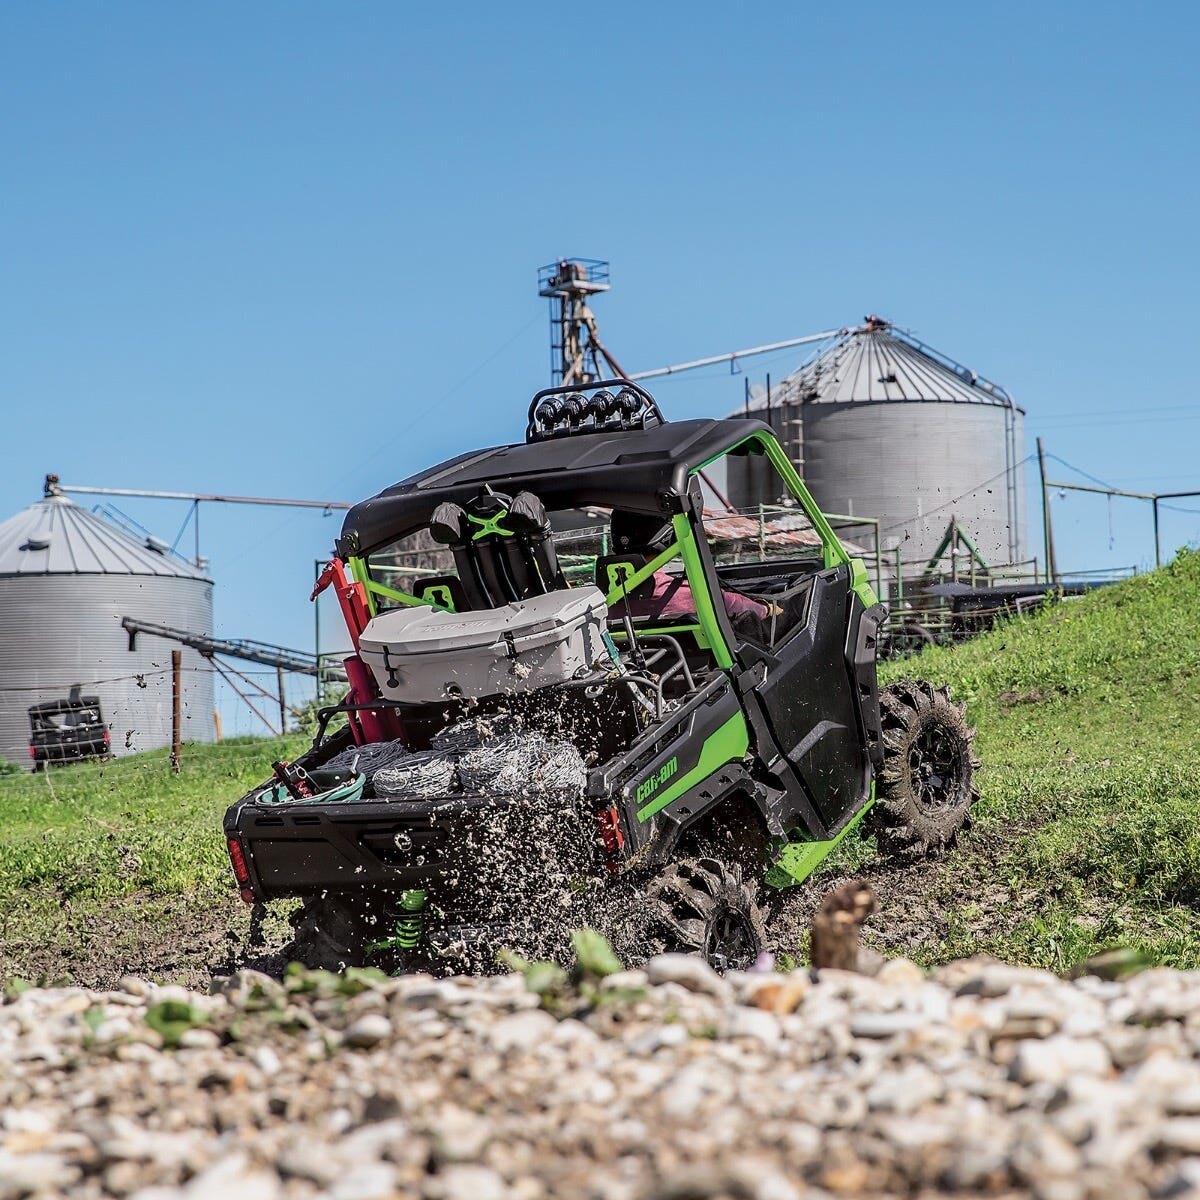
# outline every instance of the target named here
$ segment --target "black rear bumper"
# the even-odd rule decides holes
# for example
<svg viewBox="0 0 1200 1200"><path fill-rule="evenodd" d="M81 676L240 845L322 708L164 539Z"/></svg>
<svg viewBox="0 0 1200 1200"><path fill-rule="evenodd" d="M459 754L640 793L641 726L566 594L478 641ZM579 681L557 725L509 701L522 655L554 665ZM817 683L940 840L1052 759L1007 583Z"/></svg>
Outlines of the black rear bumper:
<svg viewBox="0 0 1200 1200"><path fill-rule="evenodd" d="M364 800L354 803L277 805L263 806L244 799L228 809L224 819L225 836L241 845L254 898L261 901L326 891L341 892L372 890L392 892L429 885L455 870L455 851L482 813L508 806L508 800L486 795L458 795L444 800L418 801Z"/></svg>

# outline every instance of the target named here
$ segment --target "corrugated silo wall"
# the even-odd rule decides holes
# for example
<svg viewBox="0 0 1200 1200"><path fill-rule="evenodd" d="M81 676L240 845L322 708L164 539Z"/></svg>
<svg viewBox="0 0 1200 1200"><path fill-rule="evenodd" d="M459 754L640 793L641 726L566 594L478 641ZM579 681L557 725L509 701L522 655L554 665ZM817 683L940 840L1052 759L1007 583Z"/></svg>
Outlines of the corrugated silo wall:
<svg viewBox="0 0 1200 1200"><path fill-rule="evenodd" d="M140 634L132 653L120 618L130 616L203 634L212 633L212 585L209 581L172 577L97 574L0 577L0 757L25 765L30 764L28 708L35 703L66 698L73 684L100 697L104 718L111 730L112 752L121 755L169 745L171 737L171 650L183 649L183 740L202 742L213 741L213 675L209 662L195 651L162 639ZM137 675L143 676L145 687L138 687Z"/></svg>
<svg viewBox="0 0 1200 1200"><path fill-rule="evenodd" d="M878 517L882 524L881 538L901 538L903 561L927 560L937 548L954 514L990 564L1018 561L1025 557L1025 502L1023 465L1015 468L1015 522L1011 521L1006 470L1024 459L1023 422L1020 412L996 405L955 403L887 401L840 404L816 403L803 406L804 479L817 502L825 512ZM774 498L763 494L763 461L743 460L743 465L730 464L728 484L732 502L739 507ZM845 537L869 546L872 527L840 528ZM773 413L772 425L779 431L794 417L794 409Z"/></svg>

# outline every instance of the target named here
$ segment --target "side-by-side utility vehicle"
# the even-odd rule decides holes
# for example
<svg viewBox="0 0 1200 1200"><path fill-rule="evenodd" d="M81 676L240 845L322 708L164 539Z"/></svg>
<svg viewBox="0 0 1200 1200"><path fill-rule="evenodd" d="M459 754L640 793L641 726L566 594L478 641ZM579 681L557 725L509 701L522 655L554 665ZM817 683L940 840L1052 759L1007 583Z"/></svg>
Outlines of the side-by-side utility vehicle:
<svg viewBox="0 0 1200 1200"><path fill-rule="evenodd" d="M345 698L322 710L314 746L231 807L223 822L236 881L249 904L300 896L292 953L317 965L358 962L380 945L450 955L467 943L503 945L509 927L547 891L517 839L545 837L546 823L511 819L546 809L585 830L583 871L606 879L648 929L645 945L701 952L718 967L748 964L766 945L765 897L804 880L864 815L883 849L913 858L953 842L975 797L970 728L946 692L919 681L877 687L876 652L884 610L860 561L843 547L769 426L753 419L665 420L653 398L635 383L620 379L538 392L530 406L524 443L462 453L351 508L317 589L334 588L353 644ZM726 502L722 481L735 474L777 502L738 513Z"/></svg>

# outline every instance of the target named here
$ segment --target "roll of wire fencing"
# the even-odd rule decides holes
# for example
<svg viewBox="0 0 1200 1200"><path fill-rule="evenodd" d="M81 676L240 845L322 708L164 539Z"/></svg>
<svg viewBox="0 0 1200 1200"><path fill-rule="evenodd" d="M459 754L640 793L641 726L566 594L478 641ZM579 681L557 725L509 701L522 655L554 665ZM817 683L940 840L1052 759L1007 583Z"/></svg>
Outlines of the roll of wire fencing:
<svg viewBox="0 0 1200 1200"><path fill-rule="evenodd" d="M388 800L420 800L446 797L461 792L482 792L509 797L546 795L574 799L582 795L586 781L586 766L577 748L566 740L550 738L537 731L522 731L521 721L511 713L504 713L461 720L432 737L430 751L411 752L397 740L347 748L324 765L329 768L347 768L362 773L367 779L368 794Z"/></svg>
<svg viewBox="0 0 1200 1200"><path fill-rule="evenodd" d="M453 757L435 750L410 754L386 766L375 770L372 779L375 796L384 799L433 799L449 796L459 790L456 767Z"/></svg>
<svg viewBox="0 0 1200 1200"><path fill-rule="evenodd" d="M586 782L586 771L582 757L576 747L568 742L547 738L536 731L484 743L463 753L458 765L459 776L464 790L510 796L535 795L577 796L582 793Z"/></svg>

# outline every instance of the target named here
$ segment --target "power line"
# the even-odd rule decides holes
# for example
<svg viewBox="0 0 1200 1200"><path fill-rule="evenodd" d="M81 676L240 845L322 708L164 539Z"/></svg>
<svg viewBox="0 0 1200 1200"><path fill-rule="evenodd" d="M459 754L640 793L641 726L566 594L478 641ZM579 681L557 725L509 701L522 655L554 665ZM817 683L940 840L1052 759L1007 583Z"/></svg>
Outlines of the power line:
<svg viewBox="0 0 1200 1200"><path fill-rule="evenodd" d="M890 525L881 528L880 533L888 532L902 527L912 521L922 519L957 504L980 489L1017 471L1017 469L1034 459L1034 454L1029 454L1013 466L1005 469L993 476L975 485L960 495L936 507L923 512L915 513Z"/></svg>
<svg viewBox="0 0 1200 1200"><path fill-rule="evenodd" d="M1079 468L1068 462L1059 455L1051 453L1047 456L1092 482L1111 491L1121 491L1113 485Z"/></svg>

